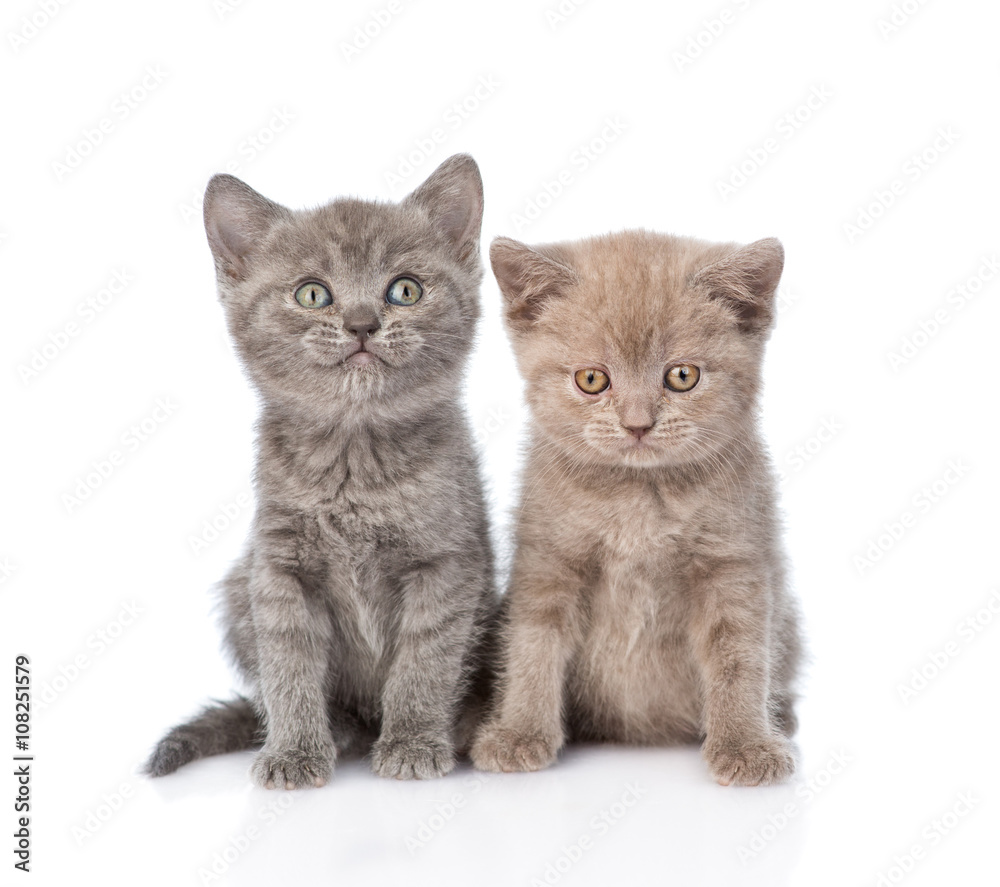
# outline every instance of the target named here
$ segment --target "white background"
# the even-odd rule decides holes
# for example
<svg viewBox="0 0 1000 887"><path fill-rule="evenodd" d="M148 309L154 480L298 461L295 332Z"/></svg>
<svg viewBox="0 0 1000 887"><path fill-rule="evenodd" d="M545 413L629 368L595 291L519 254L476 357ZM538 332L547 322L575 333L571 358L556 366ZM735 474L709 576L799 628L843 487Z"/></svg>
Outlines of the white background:
<svg viewBox="0 0 1000 887"><path fill-rule="evenodd" d="M762 2L493 4L416 0L367 4L196 0L158 5L105 1L60 5L13 0L0 15L3 126L0 204L2 468L0 661L10 680L16 653L32 662L31 883L211 884L922 885L986 883L998 820L996 760L998 422L996 392L998 141L997 5L986 2ZM738 789L715 786L696 749L571 748L545 773L480 777L465 764L445 779L419 785L378 780L364 761L344 762L328 787L287 796L250 787L250 752L198 763L155 783L135 771L161 732L233 686L211 614L209 590L239 551L247 526L254 401L227 342L200 216L200 196L211 173L229 169L269 197L297 208L347 194L398 200L456 151L473 153L485 179L484 245L498 233L541 242L639 226L723 241L779 236L787 250L781 316L768 353L764 429L780 470L788 544L813 660L803 685L800 780L783 788ZM487 273L483 320L467 398L482 447L503 563L523 425L519 382L500 326L498 290ZM3 883L11 871L15 811L0 801ZM0 755L14 755L13 698L0 706ZM207 546L193 544L213 520L224 528Z"/></svg>

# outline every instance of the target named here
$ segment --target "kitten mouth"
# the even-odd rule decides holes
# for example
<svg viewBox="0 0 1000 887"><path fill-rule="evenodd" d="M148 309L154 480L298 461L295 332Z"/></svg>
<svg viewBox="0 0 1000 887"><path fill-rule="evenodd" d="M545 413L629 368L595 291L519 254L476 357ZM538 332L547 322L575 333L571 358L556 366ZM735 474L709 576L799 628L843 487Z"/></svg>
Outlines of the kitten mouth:
<svg viewBox="0 0 1000 887"><path fill-rule="evenodd" d="M630 437L631 438L623 442L619 449L619 451L628 463L636 461L644 463L651 459L658 459L661 454L661 448L646 439L637 439Z"/></svg>
<svg viewBox="0 0 1000 887"><path fill-rule="evenodd" d="M363 344L359 344L359 346L350 354L343 361L345 365L360 366L367 366L374 363L379 362L379 358L373 353L365 349Z"/></svg>

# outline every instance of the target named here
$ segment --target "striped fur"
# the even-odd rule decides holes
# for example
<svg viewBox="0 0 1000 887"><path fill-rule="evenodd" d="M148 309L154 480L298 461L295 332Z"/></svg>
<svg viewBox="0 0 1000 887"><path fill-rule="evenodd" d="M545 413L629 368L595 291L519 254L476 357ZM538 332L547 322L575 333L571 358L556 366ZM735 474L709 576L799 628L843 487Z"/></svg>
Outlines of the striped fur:
<svg viewBox="0 0 1000 887"><path fill-rule="evenodd" d="M251 770L254 782L267 787L322 785L331 775L337 753L371 745L374 772L398 778L427 778L447 773L454 765L456 732L469 733L467 697L480 664L479 652L495 608L492 559L485 504L468 421L460 404L461 385L479 314L481 181L473 159L462 154L449 159L418 189L397 205L342 199L311 211L290 211L228 176L213 177L206 194L205 219L229 331L262 404L257 432L256 511L246 552L220 586L226 646L251 689L248 699L213 707L168 734L154 751L147 770L161 776L198 757L262 744ZM402 274L421 282L424 294L415 304L401 306L387 301L387 288ZM333 295L330 306L309 308L296 301L295 290L306 280L320 283ZM362 346L370 357L354 358Z"/></svg>

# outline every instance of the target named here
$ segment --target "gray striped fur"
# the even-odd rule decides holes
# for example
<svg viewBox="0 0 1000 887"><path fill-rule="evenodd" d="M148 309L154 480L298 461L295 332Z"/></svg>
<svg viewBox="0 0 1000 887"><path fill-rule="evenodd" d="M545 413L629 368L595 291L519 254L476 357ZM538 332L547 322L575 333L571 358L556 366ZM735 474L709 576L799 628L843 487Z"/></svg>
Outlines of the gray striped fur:
<svg viewBox="0 0 1000 887"><path fill-rule="evenodd" d="M459 154L445 161L422 186L398 204L341 199L314 210L292 211L271 202L231 176L214 176L205 195L205 220L228 326L246 371L261 398L255 481L257 507L246 552L221 584L226 646L251 689L249 699L209 709L164 737L147 764L150 774L163 775L192 759L263 742L252 767L253 781L268 788L321 785L330 777L337 754L375 739L371 766L381 776L420 778L439 776L453 768L459 731L485 631L494 611L493 562L479 468L459 394L479 315L481 180L473 158ZM387 303L386 288L402 274L423 284L423 297L410 307ZM334 297L329 307L306 308L295 301L294 291L305 279L322 283ZM360 365L351 359L360 341L376 358Z"/></svg>

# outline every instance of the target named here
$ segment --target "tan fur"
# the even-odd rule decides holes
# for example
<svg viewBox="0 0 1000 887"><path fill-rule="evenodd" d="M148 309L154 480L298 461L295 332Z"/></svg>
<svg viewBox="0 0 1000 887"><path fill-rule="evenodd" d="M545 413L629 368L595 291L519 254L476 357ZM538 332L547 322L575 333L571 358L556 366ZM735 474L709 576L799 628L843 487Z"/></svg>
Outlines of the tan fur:
<svg viewBox="0 0 1000 887"><path fill-rule="evenodd" d="M502 237L492 243L491 258L506 304L506 322L525 382L533 422L515 534L516 554L507 598L501 660L503 671L494 711L474 742L471 754L478 768L499 771L538 769L551 763L567 738L658 744L700 741L713 774L721 783L764 784L784 779L793 771L793 683L800 653L796 607L786 588L775 510L773 473L756 428L763 349L773 321L773 297L784 259L780 244L772 238L746 247L633 231L574 243L530 247ZM681 394L664 387L664 372L678 362L698 366L702 377L692 390ZM577 369L597 367L612 379L609 389L596 397L583 394L573 381Z"/></svg>

